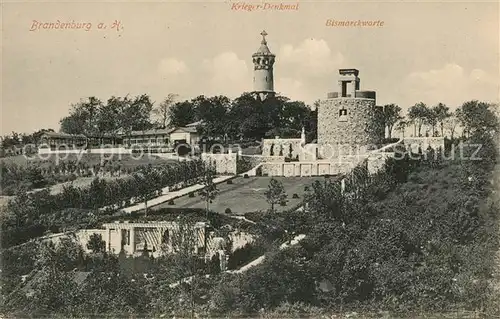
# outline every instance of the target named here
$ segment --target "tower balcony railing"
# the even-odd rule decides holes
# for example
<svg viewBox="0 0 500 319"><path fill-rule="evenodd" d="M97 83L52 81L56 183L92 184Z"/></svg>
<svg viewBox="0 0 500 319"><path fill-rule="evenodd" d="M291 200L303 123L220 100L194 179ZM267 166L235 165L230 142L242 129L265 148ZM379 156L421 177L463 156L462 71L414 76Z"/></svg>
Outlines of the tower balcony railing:
<svg viewBox="0 0 500 319"><path fill-rule="evenodd" d="M355 96L353 97L352 94L347 94L344 96L339 96L339 92L331 92L327 93L327 99L342 98L340 97L346 98L360 98L375 99L376 97L376 92L374 91L355 91Z"/></svg>

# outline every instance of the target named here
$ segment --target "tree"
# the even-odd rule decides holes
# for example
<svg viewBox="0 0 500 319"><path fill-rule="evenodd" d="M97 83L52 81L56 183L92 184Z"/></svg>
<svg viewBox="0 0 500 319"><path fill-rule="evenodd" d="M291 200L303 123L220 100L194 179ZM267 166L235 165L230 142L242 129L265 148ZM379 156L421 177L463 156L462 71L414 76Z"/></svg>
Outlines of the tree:
<svg viewBox="0 0 500 319"><path fill-rule="evenodd" d="M403 118L401 115L401 109L398 105L394 104L387 104L389 105L384 105L383 110L383 117L386 128L387 126L388 132L388 138L392 138L392 131L395 124Z"/></svg>
<svg viewBox="0 0 500 319"><path fill-rule="evenodd" d="M421 128L424 123L428 108L427 107L423 102L420 102L409 108L408 113L408 117L412 122L414 125L414 135L417 135L417 130L418 132L418 136L421 136Z"/></svg>
<svg viewBox="0 0 500 319"><path fill-rule="evenodd" d="M451 113L449 117L446 118L443 122L443 124L444 128L450 132L450 138L453 139L456 128L458 126L460 122L459 117L460 109L456 109L455 112Z"/></svg>
<svg viewBox="0 0 500 319"><path fill-rule="evenodd" d="M146 218L148 212L148 208L147 204L149 199L153 198L157 193L158 189L161 189L161 178L159 174L155 168L154 169L150 163L149 165L143 168L134 175L134 179L136 183L137 187L137 194L140 199L144 202L145 206L144 214Z"/></svg>
<svg viewBox="0 0 500 319"><path fill-rule="evenodd" d="M194 104L190 101L177 102L168 109L168 119L169 119L168 123L169 127L180 127L185 126L196 121L196 109Z"/></svg>
<svg viewBox="0 0 500 319"><path fill-rule="evenodd" d="M206 166L202 181L203 189L199 191L199 195L202 197L206 204L206 215L208 220L210 204L216 197L218 193L217 187L213 180L215 172L214 168L210 166Z"/></svg>
<svg viewBox="0 0 500 319"><path fill-rule="evenodd" d="M172 105L174 105L175 101L178 96L179 95L171 93L167 95L167 96L157 107L153 108L153 114L157 116L159 119L160 125L164 128L166 128L168 123L169 117L169 110Z"/></svg>
<svg viewBox="0 0 500 319"><path fill-rule="evenodd" d="M211 97L199 96L191 101L195 106L197 120L202 122L199 130L204 136L212 138L221 138L226 136L230 133L228 129L228 121L229 123L228 113L230 106L230 100L225 96L217 96Z"/></svg>
<svg viewBox="0 0 500 319"><path fill-rule="evenodd" d="M87 244L87 249L91 250L94 253L99 253L104 252L106 248L106 244L102 238L102 234L93 233L89 238L89 240Z"/></svg>
<svg viewBox="0 0 500 319"><path fill-rule="evenodd" d="M199 280L202 273L208 271L202 259L200 259L195 248L200 244L198 240L200 231L206 231L204 229L197 227L195 222L189 221L186 217L182 216L176 221L176 226L171 233L171 245L173 252L169 253L164 257L165 273L173 282L177 282L183 293L190 302L191 311L194 312L194 288ZM166 249L170 245L164 245L162 249Z"/></svg>
<svg viewBox="0 0 500 319"><path fill-rule="evenodd" d="M405 130L406 128L410 123L402 118L396 125L396 129L402 133L402 138L404 139Z"/></svg>
<svg viewBox="0 0 500 319"><path fill-rule="evenodd" d="M464 131L471 135L477 132L480 133L489 133L493 131L498 130L499 125L498 120L493 110L495 109L495 105L484 102L480 102L476 100L464 102L457 114L460 122L464 129Z"/></svg>
<svg viewBox="0 0 500 319"><path fill-rule="evenodd" d="M427 106L424 112L423 119L424 124L425 124L431 127L432 131L432 132L431 136L435 136L435 127L437 124L437 115L434 108L429 108Z"/></svg>
<svg viewBox="0 0 500 319"><path fill-rule="evenodd" d="M72 109L69 115L60 120L60 131L65 133L72 134L88 134L95 130L92 129L92 123L95 123L97 116L95 112L97 108L96 102L95 98L89 98L89 101L82 101L76 104L72 105Z"/></svg>
<svg viewBox="0 0 500 319"><path fill-rule="evenodd" d="M441 136L444 136L444 124L445 120L451 116L451 112L450 114L449 109L445 104L442 103L437 104L439 105L434 106L433 110L436 115L437 119L437 123L438 122L440 126Z"/></svg>
<svg viewBox="0 0 500 319"><path fill-rule="evenodd" d="M153 125L151 124L150 119L151 112L153 108L154 102L152 102L149 96L145 94L136 97L127 104L122 116L123 116L122 120L126 123L125 127L127 127L132 130L146 130L152 128Z"/></svg>
<svg viewBox="0 0 500 319"><path fill-rule="evenodd" d="M271 213L275 211L275 205L278 204L285 204L287 201L287 195L284 188L283 184L279 181L273 178L272 178L268 186L268 190L265 193L266 198L267 202L271 205L270 209Z"/></svg>

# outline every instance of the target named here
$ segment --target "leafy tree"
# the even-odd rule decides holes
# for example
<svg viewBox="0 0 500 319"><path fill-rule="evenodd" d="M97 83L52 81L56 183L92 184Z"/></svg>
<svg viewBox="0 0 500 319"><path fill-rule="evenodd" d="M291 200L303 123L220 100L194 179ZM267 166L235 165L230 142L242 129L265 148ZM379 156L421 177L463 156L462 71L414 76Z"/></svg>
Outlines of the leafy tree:
<svg viewBox="0 0 500 319"><path fill-rule="evenodd" d="M425 110L424 115L423 122L431 128L431 136L435 136L435 128L438 122L437 114L435 111L437 110L434 108L428 108L428 106Z"/></svg>
<svg viewBox="0 0 500 319"><path fill-rule="evenodd" d="M404 135L406 128L410 123L403 118L396 124L396 129L402 133L402 137L404 140Z"/></svg>
<svg viewBox="0 0 500 319"><path fill-rule="evenodd" d="M137 194L140 199L144 202L145 206L145 216L147 216L148 210L147 204L149 199L153 198L161 188L161 178L157 170L150 165L148 165L140 170L133 175L134 181L137 186Z"/></svg>
<svg viewBox="0 0 500 319"><path fill-rule="evenodd" d="M100 253L105 251L106 249L106 244L102 238L102 234L93 233L89 238L89 240L87 244L87 249L91 250L94 253Z"/></svg>
<svg viewBox="0 0 500 319"><path fill-rule="evenodd" d="M152 111L154 103L151 100L149 96L145 94L133 98L127 106L123 113L122 121L126 124L122 127L134 130L146 130L152 128L152 125L150 121L150 115Z"/></svg>
<svg viewBox="0 0 500 319"><path fill-rule="evenodd" d="M272 177L268 186L268 190L265 193L266 199L267 201L270 205L270 211L273 212L275 211L275 205L278 204L285 204L287 201L287 195L284 188L283 183L273 178Z"/></svg>
<svg viewBox="0 0 500 319"><path fill-rule="evenodd" d="M171 106L168 111L169 125L171 127L181 127L194 122L197 120L196 115L196 107L192 101L185 101L181 102L178 102Z"/></svg>
<svg viewBox="0 0 500 319"><path fill-rule="evenodd" d="M388 138L392 138L392 131L395 124L404 118L401 115L401 109L398 105L394 104L387 104L389 105L384 105L383 110L383 118L386 128L387 126L388 132Z"/></svg>
<svg viewBox="0 0 500 319"><path fill-rule="evenodd" d="M497 130L499 126L498 120L494 112L495 105L475 100L466 102L461 106L460 110L457 114L461 124L466 132L470 135L476 132L491 132Z"/></svg>
<svg viewBox="0 0 500 319"><path fill-rule="evenodd" d="M426 116L428 113L428 109L426 105L422 102L420 102L409 108L408 113L408 117L412 122L414 125L414 135L416 136L421 136L421 128L422 126L425 122ZM418 135L417 134L418 131Z"/></svg>
<svg viewBox="0 0 500 319"><path fill-rule="evenodd" d="M153 108L153 113L159 120L159 122L162 128L166 128L169 120L169 110L175 102L178 96L177 94L170 93L165 98L158 106Z"/></svg>
<svg viewBox="0 0 500 319"><path fill-rule="evenodd" d="M440 103L434 107L433 110L438 122L440 126L441 136L444 136L444 124L447 118L449 118L451 115L449 111L449 109L445 104L441 103Z"/></svg>
<svg viewBox="0 0 500 319"><path fill-rule="evenodd" d="M456 109L455 112L451 113L449 117L446 118L443 122L443 127L449 131L450 133L450 137L453 141L455 131L460 122L459 117L460 109Z"/></svg>
<svg viewBox="0 0 500 319"><path fill-rule="evenodd" d="M200 128L200 132L205 136L212 138L221 138L228 135L228 113L230 106L230 99L224 96L218 96L210 97L200 96L192 100L192 102L196 108L196 118L202 121Z"/></svg>
<svg viewBox="0 0 500 319"><path fill-rule="evenodd" d="M87 101L83 100L78 103L73 105L69 115L60 120L60 131L70 134L90 134L95 133L96 129L92 126L96 123L97 117L97 111L102 103L98 99L94 97L90 97Z"/></svg>
<svg viewBox="0 0 500 319"><path fill-rule="evenodd" d="M91 97L73 106L69 115L60 121L61 127L61 131L70 134L81 134L99 136L103 136L107 134L115 135L120 130L126 133L135 130L142 130L151 128L151 124L149 120L153 104L148 95L141 95L132 99L127 96L123 98L119 97L111 97L105 104L95 97Z"/></svg>
<svg viewBox="0 0 500 319"><path fill-rule="evenodd" d="M202 180L203 189L199 191L200 197L205 201L206 205L206 213L208 219L210 204L216 197L218 193L217 187L213 180L214 179L215 171L213 167L207 166L203 175Z"/></svg>

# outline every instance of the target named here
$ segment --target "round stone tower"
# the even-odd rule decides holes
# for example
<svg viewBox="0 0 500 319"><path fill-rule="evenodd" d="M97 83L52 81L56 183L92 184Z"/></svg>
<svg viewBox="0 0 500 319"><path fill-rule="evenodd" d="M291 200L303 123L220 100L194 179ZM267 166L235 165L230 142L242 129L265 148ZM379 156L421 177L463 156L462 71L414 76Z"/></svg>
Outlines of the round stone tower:
<svg viewBox="0 0 500 319"><path fill-rule="evenodd" d="M268 34L264 31L261 32L262 38L261 45L257 52L252 55L254 67L254 77L253 81L254 85L254 93L259 96L262 100L269 96L274 96L274 88L273 67L275 60L275 55L271 53L267 45L265 37Z"/></svg>
<svg viewBox="0 0 500 319"><path fill-rule="evenodd" d="M369 149L373 149L384 137L384 126L381 120L381 108L376 106L376 91L359 91L360 80L358 76L359 72L357 69L339 69L340 78L338 82L339 88L339 92L328 93L326 100L321 101L318 110L318 143L320 146L320 157L330 157L341 154L359 154Z"/></svg>

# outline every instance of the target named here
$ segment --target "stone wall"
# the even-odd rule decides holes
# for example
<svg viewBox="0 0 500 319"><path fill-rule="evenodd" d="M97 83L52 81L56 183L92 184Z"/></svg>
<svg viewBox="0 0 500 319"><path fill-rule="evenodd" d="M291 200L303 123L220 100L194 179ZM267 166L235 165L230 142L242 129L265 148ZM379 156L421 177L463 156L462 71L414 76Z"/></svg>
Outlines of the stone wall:
<svg viewBox="0 0 500 319"><path fill-rule="evenodd" d="M289 157L290 149L290 145L292 149L292 158L296 158L296 156L300 156L302 152L301 146L302 142L301 138L297 139L281 139L278 138L274 139L264 139L262 145L262 156L280 156ZM271 155L271 148L273 151L273 155ZM281 155L279 154L281 149Z"/></svg>
<svg viewBox="0 0 500 319"><path fill-rule="evenodd" d="M410 137L408 138L404 138L403 142L406 147L410 149L415 153L417 153L419 148L420 147L422 151L426 151L430 145L432 149L436 150L440 148L444 150L445 145L445 138L443 137Z"/></svg>
<svg viewBox="0 0 500 319"><path fill-rule="evenodd" d="M357 98L333 98L321 101L318 110L318 144L325 144L332 145L335 149L340 145L349 147L358 146L375 145L381 141L384 137L384 126L377 122L380 115L376 113L382 111L377 108L375 99ZM341 110L345 111L344 115L340 116Z"/></svg>
<svg viewBox="0 0 500 319"><path fill-rule="evenodd" d="M278 163L278 162L273 163L269 162L262 163L262 174L270 176L283 176L287 177L296 176L311 176L332 175L336 175L346 173L353 169L361 161L365 160L368 156L353 156L349 157L342 157L332 161L307 161Z"/></svg>
<svg viewBox="0 0 500 319"><path fill-rule="evenodd" d="M201 157L204 162L215 166L216 172L218 174L228 174L232 175L237 173L237 154L235 153L222 154L202 153Z"/></svg>

